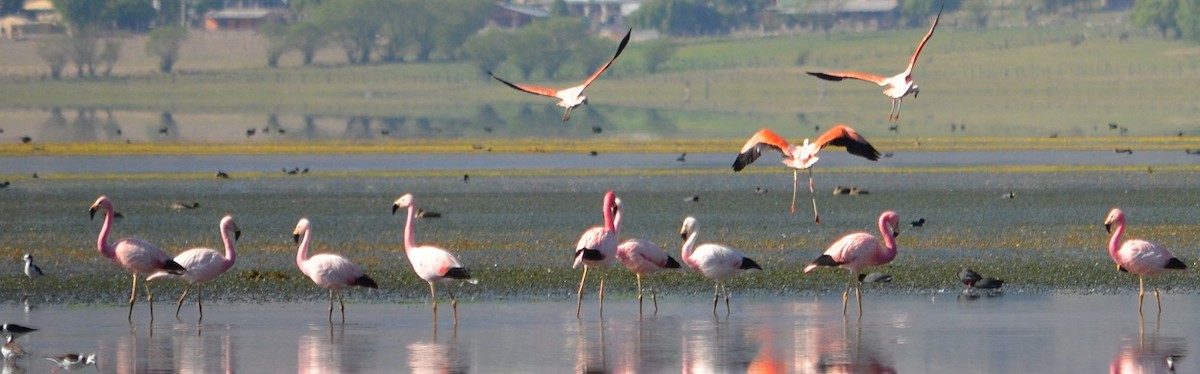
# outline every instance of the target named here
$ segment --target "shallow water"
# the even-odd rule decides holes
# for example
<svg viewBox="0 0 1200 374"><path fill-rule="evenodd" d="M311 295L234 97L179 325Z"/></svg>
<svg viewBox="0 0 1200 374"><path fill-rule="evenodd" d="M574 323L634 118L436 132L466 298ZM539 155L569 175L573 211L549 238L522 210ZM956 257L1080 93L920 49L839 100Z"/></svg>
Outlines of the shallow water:
<svg viewBox="0 0 1200 374"><path fill-rule="evenodd" d="M448 304L442 304L436 330L427 304L349 304L346 323L327 323L325 303L237 304L209 303L203 323L197 323L194 303L185 306L181 321L172 318L169 302L159 302L156 321L151 325L145 304L136 306L133 324L124 320L125 307L40 307L27 311L12 303L0 310L8 321L42 329L18 339L30 356L9 363L26 370L43 372L53 365L39 357L76 351L97 352L101 371L123 373L156 372L206 373L221 372L381 373L386 372L626 372L649 373L783 372L926 373L972 372L1051 373L1140 372L1166 372L1167 358L1172 356L1177 372L1194 372L1197 366L1188 349L1200 336L1200 324L1189 312L1200 307L1200 296L1167 294L1162 298L1167 309L1156 323L1152 294L1146 308L1148 320L1139 323L1135 295L1008 295L997 297L963 298L953 291L932 294L880 295L866 291L863 317L855 317L853 299L850 319L842 317L837 293L802 299L734 296L732 314L714 317L707 298L663 295L656 316L647 298L645 316L639 318L635 300L607 300L602 319L593 296L585 299L582 319L576 319L572 302L469 302L460 304L460 324L454 329Z"/></svg>

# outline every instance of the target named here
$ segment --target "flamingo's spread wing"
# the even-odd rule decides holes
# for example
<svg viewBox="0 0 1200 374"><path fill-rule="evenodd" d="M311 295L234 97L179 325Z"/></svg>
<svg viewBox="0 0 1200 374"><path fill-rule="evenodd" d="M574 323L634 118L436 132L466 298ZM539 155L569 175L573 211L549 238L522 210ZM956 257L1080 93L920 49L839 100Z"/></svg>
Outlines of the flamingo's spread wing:
<svg viewBox="0 0 1200 374"><path fill-rule="evenodd" d="M790 157L789 153L789 144L782 137L770 130L764 128L752 136L744 145L736 159L732 167L735 172L744 169L745 167L759 158L764 150L774 150L783 153L785 157Z"/></svg>
<svg viewBox="0 0 1200 374"><path fill-rule="evenodd" d="M918 45L907 66L904 75L910 75L922 50L926 43L931 37L940 19L942 9L939 9L939 12L929 30Z"/></svg>
<svg viewBox="0 0 1200 374"><path fill-rule="evenodd" d="M553 97L557 98L558 90L555 89L542 87L525 85L520 85L512 83L497 77L489 71L488 75L510 87L520 91L542 96Z"/></svg>
<svg viewBox="0 0 1200 374"><path fill-rule="evenodd" d="M613 57L590 76L582 83L581 87L585 88L589 85L611 66L627 45L631 36L632 29L629 30L620 43Z"/></svg>
<svg viewBox="0 0 1200 374"><path fill-rule="evenodd" d="M838 124L817 138L814 144L821 148L830 145L845 147L849 153L874 161L878 160L881 154L864 138L851 128L842 124Z"/></svg>
<svg viewBox="0 0 1200 374"><path fill-rule="evenodd" d="M853 71L838 71L834 72L806 72L808 74L821 79L831 81L840 81L847 78L860 80L873 83L882 86L886 84L886 80L888 77L872 74L864 73Z"/></svg>

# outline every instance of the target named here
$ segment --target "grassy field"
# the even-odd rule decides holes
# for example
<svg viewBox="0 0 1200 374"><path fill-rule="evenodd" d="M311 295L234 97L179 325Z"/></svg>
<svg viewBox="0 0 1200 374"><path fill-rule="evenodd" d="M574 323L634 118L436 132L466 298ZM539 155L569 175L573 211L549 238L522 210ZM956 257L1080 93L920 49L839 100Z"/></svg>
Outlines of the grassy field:
<svg viewBox="0 0 1200 374"><path fill-rule="evenodd" d="M804 71L847 68L889 74L901 69L922 33L922 29L689 41L655 74L647 74L641 64L644 52L635 40L610 72L589 91L595 111L577 117L567 125L547 121L525 130L521 110L554 112L551 100L518 93L485 78L470 64L438 63L348 67L339 65L337 49L324 51L317 67L298 67L288 59L280 69L262 68L262 40L252 34L195 34L179 64L180 74L162 75L150 72L153 61L139 53L140 39L128 39L116 77L96 80L45 81L31 41L0 43L5 58L0 58L0 110L39 112L51 108L108 108L123 113L173 112L186 127L203 129L224 124L202 119L211 114L304 116L397 116L434 118L436 123L454 123L466 129L481 127L475 121L481 104L489 104L512 127L505 137L563 133L578 136L595 124L617 129L603 136L630 139L646 136L673 139L737 139L767 125L792 136L809 136L817 126L848 123L874 138L910 143L916 138L980 139L966 142L988 143L989 138L1102 138L1200 136L1200 103L1193 99L1194 82L1200 79L1200 46L1165 40L1130 29L1122 17L1106 14L1102 22L1081 21L1050 27L976 30L956 27L951 15L925 49L915 75L924 95L906 98L901 120L893 131L885 116L890 104L877 87L858 82L825 83L806 75ZM36 133L38 120L0 118L0 127ZM567 65L554 85L570 85L583 75L582 69ZM516 78L516 69L504 65L496 74ZM1128 130L1123 137L1109 127L1110 122ZM1071 141L1051 144L1072 147Z"/></svg>

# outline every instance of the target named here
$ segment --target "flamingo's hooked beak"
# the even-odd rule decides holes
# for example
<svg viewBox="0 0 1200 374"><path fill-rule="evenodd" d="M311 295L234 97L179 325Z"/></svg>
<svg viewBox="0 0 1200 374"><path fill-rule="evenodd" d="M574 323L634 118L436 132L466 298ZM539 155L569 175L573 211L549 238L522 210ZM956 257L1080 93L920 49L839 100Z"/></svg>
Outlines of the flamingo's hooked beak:
<svg viewBox="0 0 1200 374"><path fill-rule="evenodd" d="M893 238L897 238L900 234L900 232L898 229L894 229L896 230L893 230L892 235Z"/></svg>
<svg viewBox="0 0 1200 374"><path fill-rule="evenodd" d="M914 98L918 97L919 95L920 90L918 86L914 84L913 89L913 94Z"/></svg>
<svg viewBox="0 0 1200 374"><path fill-rule="evenodd" d="M95 214L97 210L95 206L94 206L90 208L89 213L90 219L94 219Z"/></svg>
<svg viewBox="0 0 1200 374"><path fill-rule="evenodd" d="M1105 226L1106 231L1107 233L1111 233L1111 224L1106 223Z"/></svg>
<svg viewBox="0 0 1200 374"><path fill-rule="evenodd" d="M234 233L235 241L239 240L241 235L241 231L239 230L235 230Z"/></svg>
<svg viewBox="0 0 1200 374"><path fill-rule="evenodd" d="M300 235L298 234L293 234L293 236L294 242L298 244L300 240Z"/></svg>
<svg viewBox="0 0 1200 374"><path fill-rule="evenodd" d="M398 210L400 208L399 205L395 204L392 207L392 214L395 215L395 214Z"/></svg>

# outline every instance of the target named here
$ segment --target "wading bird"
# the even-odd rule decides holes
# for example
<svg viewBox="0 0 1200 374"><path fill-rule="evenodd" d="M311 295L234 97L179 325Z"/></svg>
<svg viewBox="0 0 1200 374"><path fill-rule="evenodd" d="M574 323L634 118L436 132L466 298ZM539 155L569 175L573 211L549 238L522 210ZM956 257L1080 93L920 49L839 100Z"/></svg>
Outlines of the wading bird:
<svg viewBox="0 0 1200 374"><path fill-rule="evenodd" d="M23 256L24 262L25 260L24 271L25 275L29 278L30 282L30 286L32 287L33 281L37 278L44 276L43 271L33 262L33 258L31 254L26 254Z"/></svg>
<svg viewBox="0 0 1200 374"><path fill-rule="evenodd" d="M52 357L45 357L45 359L55 363L59 366L52 370L52 374L56 373L60 369L65 369L69 372L91 365L95 366L98 373L101 372L94 353L86 356L79 354L73 353L64 355Z"/></svg>
<svg viewBox="0 0 1200 374"><path fill-rule="evenodd" d="M834 243L820 256L805 267L803 272L808 273L821 266L834 267L840 267L848 270L851 274L851 278L843 295L843 315L846 315L849 291L860 272L865 268L887 264L897 256L897 245L895 239L899 234L898 228L899 222L898 214L891 211L884 211L878 219L878 227L883 237L882 245L878 238L870 234L863 232L851 233L841 238ZM856 298L859 305L859 315L862 316L861 290L859 286L854 285Z"/></svg>
<svg viewBox="0 0 1200 374"><path fill-rule="evenodd" d="M763 270L754 260L744 256L739 250L719 244L707 243L695 246L698 228L697 220L690 216L684 219L681 229L681 236L684 240L681 250L681 258L688 267L699 272L704 276L715 282L714 291L713 312L715 316L719 297L723 291L727 308L727 316L730 312L730 295L725 284L725 281L748 270Z"/></svg>
<svg viewBox="0 0 1200 374"><path fill-rule="evenodd" d="M541 87L537 86L515 84L497 77L489 71L487 73L495 79L514 89L532 94L556 98L560 100L556 105L565 109L562 121L565 122L570 119L571 110L579 106L588 104L588 98L583 95L583 91L611 66L629 42L632 30L630 29L620 43L613 57L579 85L559 90L559 89Z"/></svg>
<svg viewBox="0 0 1200 374"><path fill-rule="evenodd" d="M202 297L204 284L222 275L236 263L237 254L234 243L240 238L241 232L232 216L227 215L218 223L225 252L224 254L209 248L192 248L174 257L174 261L186 269L185 274L177 275L161 271L146 278L147 282L159 279L174 279L186 281L187 284L177 303L176 319L179 314L184 300L193 285L197 285L198 291L197 298L199 317L202 321L203 315Z"/></svg>
<svg viewBox="0 0 1200 374"><path fill-rule="evenodd" d="M1119 208L1115 208L1110 211L1104 222L1106 230L1112 233L1108 246L1108 251L1111 257L1117 265L1118 270L1137 274L1139 278L1139 315L1142 315L1142 306L1144 298L1144 277L1157 275L1169 270L1186 270L1186 264L1176 258L1164 247L1156 243L1139 239L1130 239L1122 242L1122 236L1125 230L1126 220L1125 215ZM1156 285L1154 291L1158 307L1158 313L1161 314L1161 302L1159 289Z"/></svg>
<svg viewBox="0 0 1200 374"><path fill-rule="evenodd" d="M340 289L351 286L359 286L374 289L379 288L374 280L365 274L362 269L341 255L326 253L319 254L309 257L308 252L311 241L311 225L309 219L301 218L293 232L293 240L299 244L296 259L297 267L318 286L329 290L330 299L329 314L329 320L332 324L333 301L336 293L340 308L343 323L345 321L344 306Z"/></svg>
<svg viewBox="0 0 1200 374"><path fill-rule="evenodd" d="M665 252L661 247L650 241L636 238L624 241L618 246L616 255L619 262L636 275L638 293L637 298L639 302L639 314L641 314L643 297L642 286L642 277L666 269L677 269L681 267L680 263ZM616 201L617 207L613 225L619 227L624 207L619 197ZM656 290L653 286L651 292L655 313L657 313Z"/></svg>
<svg viewBox="0 0 1200 374"><path fill-rule="evenodd" d="M849 78L874 83L884 88L883 93L891 99L891 110L888 117L889 121L898 121L903 98L911 93L916 98L919 94L920 90L913 80L912 73L922 49L933 34L941 15L941 9L930 28L916 48L905 70L891 77L886 77L878 75L853 71L817 72L806 72L808 74L824 80L833 81L839 81Z"/></svg>
<svg viewBox="0 0 1200 374"><path fill-rule="evenodd" d="M25 349L15 342L14 337L10 335L6 339L6 343L0 348L0 352L6 360L11 360L19 358L26 355Z"/></svg>
<svg viewBox="0 0 1200 374"><path fill-rule="evenodd" d="M113 203L105 196L100 196L90 208L89 213L93 220L98 209L105 209L105 218L98 237L97 246L100 253L107 258L133 275L133 280L129 302L129 312L128 319L132 321L132 312L136 299L136 287L139 274L151 275L160 271L164 271L174 274L182 274L187 270L169 257L159 248L151 244L135 238L127 238L121 239L112 244L108 244L108 238L114 217L114 210ZM150 317L153 322L153 295L148 284L145 287L150 308Z"/></svg>
<svg viewBox="0 0 1200 374"><path fill-rule="evenodd" d="M740 171L760 157L764 151L772 150L780 152L783 156L782 163L793 170L793 197L790 211L794 215L795 207L796 191L798 187L798 170L807 169L809 173L809 187L814 209L814 220L820 224L820 219L816 204L812 171L811 167L820 159L816 156L819 151L829 145L845 147L849 153L876 162L881 154L864 138L851 128L842 124L838 124L824 133L813 142L805 139L803 145L796 145L790 144L777 134L768 129L763 129L754 134L743 146L732 167L735 172Z"/></svg>
<svg viewBox="0 0 1200 374"><path fill-rule="evenodd" d="M580 316L583 288L588 270L593 267L598 268L606 266L611 263L616 254L619 240L619 228L616 224L615 217L618 207L616 203L616 196L612 191L608 191L604 196L602 203L603 226L593 226L584 232L578 242L574 254L574 260L572 268L577 268L582 264L584 268L580 283L577 292L577 317ZM602 272L599 289L600 315L603 311L604 283L604 275Z"/></svg>
<svg viewBox="0 0 1200 374"><path fill-rule="evenodd" d="M0 326L0 330L4 335L9 336L16 338L35 331L38 331L38 329L10 323L6 323Z"/></svg>
<svg viewBox="0 0 1200 374"><path fill-rule="evenodd" d="M988 290L988 292L993 292L997 291L1002 287L1004 280L980 276L982 275L968 268L962 268L958 274L959 281L968 287L962 292L968 294L972 294L975 289L981 289Z"/></svg>
<svg viewBox="0 0 1200 374"><path fill-rule="evenodd" d="M437 320L437 307L436 284L450 282L456 280L462 280L474 284L479 282L472 278L462 263L452 254L446 250L432 245L415 245L414 220L417 210L413 195L405 194L395 201L392 207L393 216L399 209L407 208L407 213L404 234L404 246L406 255L417 275L429 284L431 295L431 300L435 325ZM457 301L451 289L447 289L451 299L455 325L457 325Z"/></svg>

